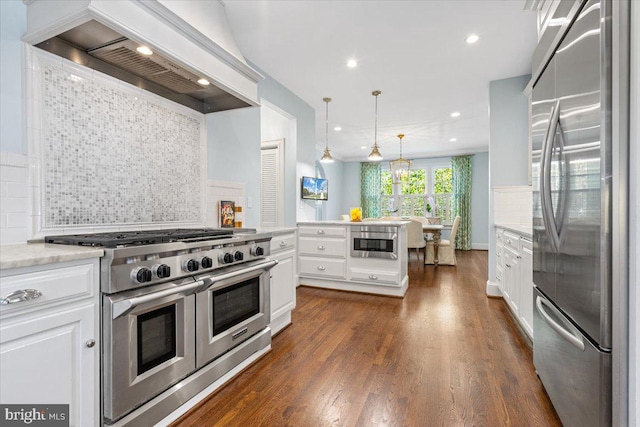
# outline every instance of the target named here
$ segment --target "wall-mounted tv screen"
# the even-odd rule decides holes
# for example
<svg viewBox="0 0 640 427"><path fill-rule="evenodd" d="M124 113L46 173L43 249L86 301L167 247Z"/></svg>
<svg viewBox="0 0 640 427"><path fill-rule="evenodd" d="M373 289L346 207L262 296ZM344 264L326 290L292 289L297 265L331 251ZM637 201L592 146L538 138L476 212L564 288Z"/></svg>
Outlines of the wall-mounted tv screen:
<svg viewBox="0 0 640 427"><path fill-rule="evenodd" d="M320 200L324 201L328 200L328 179L309 177L302 177L301 195L302 199Z"/></svg>

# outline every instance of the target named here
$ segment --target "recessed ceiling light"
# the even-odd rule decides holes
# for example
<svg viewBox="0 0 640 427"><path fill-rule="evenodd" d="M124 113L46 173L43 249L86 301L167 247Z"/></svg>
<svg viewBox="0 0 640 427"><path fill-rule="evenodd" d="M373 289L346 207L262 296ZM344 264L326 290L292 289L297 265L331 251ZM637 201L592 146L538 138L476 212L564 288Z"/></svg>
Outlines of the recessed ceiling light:
<svg viewBox="0 0 640 427"><path fill-rule="evenodd" d="M149 47L145 46L140 46L136 48L137 52L138 52L144 55L149 56L153 54L153 52Z"/></svg>
<svg viewBox="0 0 640 427"><path fill-rule="evenodd" d="M473 44L477 42L479 40L479 36L475 34L472 34L468 36L465 41L469 44Z"/></svg>
<svg viewBox="0 0 640 427"><path fill-rule="evenodd" d="M457 140L457 138L452 138L448 141L452 142L456 142Z"/></svg>
<svg viewBox="0 0 640 427"><path fill-rule="evenodd" d="M354 59L349 59L347 63L347 65L349 68L353 68L357 67L358 64L356 60Z"/></svg>
<svg viewBox="0 0 640 427"><path fill-rule="evenodd" d="M337 131L341 131L342 129L342 127L338 126L334 127L334 130Z"/></svg>
<svg viewBox="0 0 640 427"><path fill-rule="evenodd" d="M201 78L196 82L199 84L204 86L208 86L210 83L209 81L203 78Z"/></svg>
<svg viewBox="0 0 640 427"><path fill-rule="evenodd" d="M368 148L369 147L362 145L364 146L359 147L362 149L363 149L363 150Z"/></svg>
<svg viewBox="0 0 640 427"><path fill-rule="evenodd" d="M454 117L455 118L460 116L461 115L460 112L453 112L452 114L451 112L451 117Z"/></svg>

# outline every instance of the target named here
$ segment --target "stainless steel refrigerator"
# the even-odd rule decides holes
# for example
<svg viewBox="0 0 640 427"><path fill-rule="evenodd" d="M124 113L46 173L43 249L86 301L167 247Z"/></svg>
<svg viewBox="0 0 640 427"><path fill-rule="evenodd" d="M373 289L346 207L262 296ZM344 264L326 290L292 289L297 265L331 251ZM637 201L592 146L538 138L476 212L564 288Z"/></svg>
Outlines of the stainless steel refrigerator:
<svg viewBox="0 0 640 427"><path fill-rule="evenodd" d="M533 60L544 61L544 70L533 84L531 113L533 208L534 364L538 374L564 426L611 426L612 378L612 316L612 267L611 230L612 197L611 60L611 0L564 2L569 23L558 21L562 34L541 39L541 42L555 41L555 45L539 48ZM546 58L541 52L548 48Z"/></svg>

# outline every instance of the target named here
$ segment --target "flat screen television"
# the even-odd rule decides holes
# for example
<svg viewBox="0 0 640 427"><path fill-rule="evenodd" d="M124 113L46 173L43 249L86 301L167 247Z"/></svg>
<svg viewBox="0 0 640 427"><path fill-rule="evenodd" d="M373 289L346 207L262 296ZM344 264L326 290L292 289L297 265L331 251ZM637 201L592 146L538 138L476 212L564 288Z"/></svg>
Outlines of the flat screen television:
<svg viewBox="0 0 640 427"><path fill-rule="evenodd" d="M328 200L328 179L309 177L302 177L301 192L301 198L304 199L319 200L324 201Z"/></svg>

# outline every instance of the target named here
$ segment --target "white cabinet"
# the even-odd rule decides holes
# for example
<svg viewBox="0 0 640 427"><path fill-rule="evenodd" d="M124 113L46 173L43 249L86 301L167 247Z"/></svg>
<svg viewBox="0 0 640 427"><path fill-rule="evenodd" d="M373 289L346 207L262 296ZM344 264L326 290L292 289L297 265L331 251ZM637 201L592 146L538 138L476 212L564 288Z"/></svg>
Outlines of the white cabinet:
<svg viewBox="0 0 640 427"><path fill-rule="evenodd" d="M301 276L307 276L325 278L329 278L346 279L346 272L347 230L346 226L312 225L314 226L299 226L299 271Z"/></svg>
<svg viewBox="0 0 640 427"><path fill-rule="evenodd" d="M519 319L522 325L532 338L533 334L533 287L532 264L533 259L532 246L532 241L520 236L520 249L519 272L520 276L519 280L520 284L520 304Z"/></svg>
<svg viewBox="0 0 640 427"><path fill-rule="evenodd" d="M70 426L86 426L99 425L99 366L100 344L98 303L99 299L98 259L94 259L3 271L0 281L0 295L4 298L13 294L13 303L0 306L0 402L4 404L69 404ZM19 301L23 290L34 289L42 295L30 300ZM31 296L38 294L31 292Z"/></svg>
<svg viewBox="0 0 640 427"><path fill-rule="evenodd" d="M297 283L296 268L296 231L283 234L274 235L271 241L270 258L277 260L278 264L271 270L271 278L270 299L271 321L270 326L273 334L275 334L291 323L291 311L295 308L296 302L296 287Z"/></svg>
<svg viewBox="0 0 640 427"><path fill-rule="evenodd" d="M496 233L496 280L505 301L522 328L529 336L533 338L533 306L532 257L532 243L530 239L512 232L497 228Z"/></svg>

